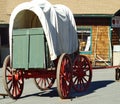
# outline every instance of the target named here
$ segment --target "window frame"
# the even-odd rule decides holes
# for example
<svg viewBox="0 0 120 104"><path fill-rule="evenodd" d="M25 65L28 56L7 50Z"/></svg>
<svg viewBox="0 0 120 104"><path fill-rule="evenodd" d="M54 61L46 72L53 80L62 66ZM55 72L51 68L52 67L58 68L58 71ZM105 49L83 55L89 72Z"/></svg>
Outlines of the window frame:
<svg viewBox="0 0 120 104"><path fill-rule="evenodd" d="M77 26L77 35L80 35L78 34L80 30L81 31L84 30L82 31L87 30L91 31L90 32L90 38L91 36L90 41L90 51L80 51L79 49L79 53L82 54L92 54L92 29L93 28L84 26L80 27L82 26ZM78 39L79 39L79 38L78 37Z"/></svg>

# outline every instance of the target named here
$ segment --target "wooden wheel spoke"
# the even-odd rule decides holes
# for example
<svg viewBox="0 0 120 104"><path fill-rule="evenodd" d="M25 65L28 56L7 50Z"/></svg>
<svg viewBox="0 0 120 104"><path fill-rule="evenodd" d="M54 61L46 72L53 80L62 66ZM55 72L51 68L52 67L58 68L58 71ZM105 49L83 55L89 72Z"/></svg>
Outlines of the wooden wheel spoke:
<svg viewBox="0 0 120 104"><path fill-rule="evenodd" d="M12 82L12 80L8 80L7 84L10 84L8 83Z"/></svg>
<svg viewBox="0 0 120 104"><path fill-rule="evenodd" d="M61 76L63 78L63 80L65 80L66 82L70 82L70 78L71 76L69 75L69 73L61 73ZM68 74L68 75L67 75Z"/></svg>
<svg viewBox="0 0 120 104"><path fill-rule="evenodd" d="M81 83L81 79L78 79L77 83L78 89L80 87Z"/></svg>
<svg viewBox="0 0 120 104"><path fill-rule="evenodd" d="M47 87L47 80L43 78L42 78L41 82L41 86L45 88Z"/></svg>
<svg viewBox="0 0 120 104"><path fill-rule="evenodd" d="M16 81L13 86L13 92L12 90L13 96L16 96L14 97L18 96L21 92L22 83L19 82L21 81Z"/></svg>
<svg viewBox="0 0 120 104"><path fill-rule="evenodd" d="M85 77L81 78L87 83L88 81Z"/></svg>
<svg viewBox="0 0 120 104"><path fill-rule="evenodd" d="M77 82L78 78L76 77L74 77L73 84L75 84Z"/></svg>
<svg viewBox="0 0 120 104"><path fill-rule="evenodd" d="M77 89L81 89L81 80L79 79L77 79L77 84L76 85Z"/></svg>
<svg viewBox="0 0 120 104"><path fill-rule="evenodd" d="M8 71L12 76L12 72L10 67L5 68L8 69L5 71Z"/></svg>
<svg viewBox="0 0 120 104"><path fill-rule="evenodd" d="M69 86L65 80L64 80L62 84L63 85L61 89L63 93L64 96L66 96L69 91Z"/></svg>
<svg viewBox="0 0 120 104"><path fill-rule="evenodd" d="M18 81L17 84L20 89L21 87L23 82L22 81Z"/></svg>
<svg viewBox="0 0 120 104"><path fill-rule="evenodd" d="M44 84L44 80L42 78L41 80L41 86L45 85Z"/></svg>
<svg viewBox="0 0 120 104"><path fill-rule="evenodd" d="M82 87L82 84L81 79L77 79L77 81L75 85L75 88L80 91L81 91Z"/></svg>
<svg viewBox="0 0 120 104"><path fill-rule="evenodd" d="M12 75L11 74L9 75L5 75L6 81L7 84L7 81L12 80Z"/></svg>
<svg viewBox="0 0 120 104"><path fill-rule="evenodd" d="M79 68L81 68L81 62L78 61L74 64Z"/></svg>
<svg viewBox="0 0 120 104"><path fill-rule="evenodd" d="M36 80L38 84L38 86L41 82L43 80L41 78L37 78ZM40 79L37 81L37 79Z"/></svg>
<svg viewBox="0 0 120 104"><path fill-rule="evenodd" d="M81 79L78 79L78 81L76 85L77 90L80 90L81 92L82 87L82 83Z"/></svg>
<svg viewBox="0 0 120 104"><path fill-rule="evenodd" d="M17 92L18 90L18 95L20 93L21 89L21 84L18 80L16 87Z"/></svg>
<svg viewBox="0 0 120 104"><path fill-rule="evenodd" d="M85 76L89 78L90 76L86 74Z"/></svg>
<svg viewBox="0 0 120 104"><path fill-rule="evenodd" d="M61 64L61 68L64 69L65 65L65 64L64 60ZM65 70L60 70L63 71L64 71ZM63 73L65 72L61 72Z"/></svg>
<svg viewBox="0 0 120 104"><path fill-rule="evenodd" d="M4 77L11 78L12 80L12 75L7 75Z"/></svg>
<svg viewBox="0 0 120 104"><path fill-rule="evenodd" d="M48 86L47 85L47 79L44 79L44 87Z"/></svg>
<svg viewBox="0 0 120 104"><path fill-rule="evenodd" d="M16 83L15 87L14 91L15 89L15 96L17 96L19 94L18 89L18 85Z"/></svg>
<svg viewBox="0 0 120 104"><path fill-rule="evenodd" d="M85 81L84 83L83 77L81 80L81 84L84 89L83 90L86 88Z"/></svg>
<svg viewBox="0 0 120 104"><path fill-rule="evenodd" d="M16 96L15 86L14 84L12 91L13 96Z"/></svg>
<svg viewBox="0 0 120 104"><path fill-rule="evenodd" d="M50 80L52 80L48 78L46 79L47 85L50 85Z"/></svg>
<svg viewBox="0 0 120 104"><path fill-rule="evenodd" d="M86 70L86 71L89 70L89 66L88 65L84 65L82 68Z"/></svg>
<svg viewBox="0 0 120 104"><path fill-rule="evenodd" d="M13 86L13 83L10 83L9 88L9 90L10 92Z"/></svg>

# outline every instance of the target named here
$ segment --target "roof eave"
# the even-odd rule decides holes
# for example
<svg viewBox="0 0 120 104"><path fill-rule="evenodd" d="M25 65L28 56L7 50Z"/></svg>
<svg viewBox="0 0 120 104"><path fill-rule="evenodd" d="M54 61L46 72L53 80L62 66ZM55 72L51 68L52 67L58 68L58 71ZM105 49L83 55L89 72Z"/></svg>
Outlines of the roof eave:
<svg viewBox="0 0 120 104"><path fill-rule="evenodd" d="M74 14L74 17L99 17L103 18L106 17L110 18L114 16L114 14Z"/></svg>

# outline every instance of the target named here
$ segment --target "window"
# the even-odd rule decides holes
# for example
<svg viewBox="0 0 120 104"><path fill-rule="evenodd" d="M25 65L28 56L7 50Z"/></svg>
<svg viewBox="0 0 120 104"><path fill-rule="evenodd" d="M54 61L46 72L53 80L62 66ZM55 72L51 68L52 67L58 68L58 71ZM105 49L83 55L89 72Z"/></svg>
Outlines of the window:
<svg viewBox="0 0 120 104"><path fill-rule="evenodd" d="M8 36L9 32L8 28L9 30L8 25L6 27L2 27L0 24L0 46L3 46L1 47L5 46L6 47L7 46L8 48L9 44L9 34Z"/></svg>
<svg viewBox="0 0 120 104"><path fill-rule="evenodd" d="M79 43L79 52L82 54L91 54L92 52L92 37L91 32L92 34L91 29L92 28L82 28L78 27L77 30L78 37Z"/></svg>

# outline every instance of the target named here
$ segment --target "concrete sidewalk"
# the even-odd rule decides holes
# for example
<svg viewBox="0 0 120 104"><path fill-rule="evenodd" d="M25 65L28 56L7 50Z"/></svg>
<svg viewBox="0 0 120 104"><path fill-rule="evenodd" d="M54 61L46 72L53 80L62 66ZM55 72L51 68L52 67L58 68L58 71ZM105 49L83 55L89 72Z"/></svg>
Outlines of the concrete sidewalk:
<svg viewBox="0 0 120 104"><path fill-rule="evenodd" d="M67 99L63 100L58 96L56 89L56 83L54 86L51 90L45 91L39 91L34 84L32 80L33 79L25 80L23 93L20 99L16 100L12 100L12 99L8 97L4 98L1 95L0 98L0 104L35 104L33 103L40 104L120 104L120 82L116 81L115 80L115 70L113 69L96 69L98 70L93 70L93 76L91 84L89 88L86 92L81 93L77 93L73 91L72 91L71 95L72 97L71 99ZM1 81L1 76L0 79L0 92L6 93L3 87L3 83ZM1 75L1 69L0 71L0 77Z"/></svg>

